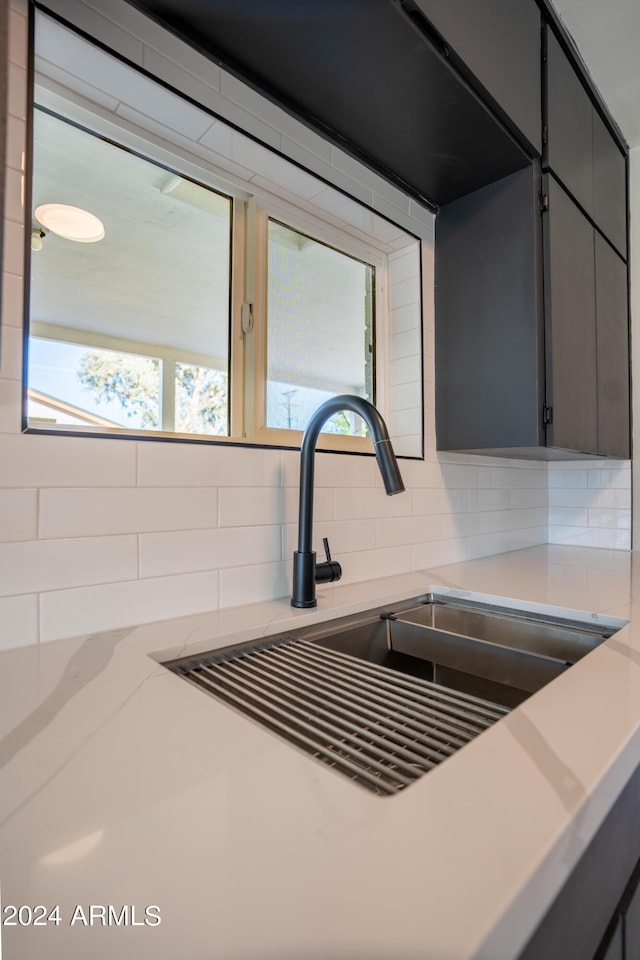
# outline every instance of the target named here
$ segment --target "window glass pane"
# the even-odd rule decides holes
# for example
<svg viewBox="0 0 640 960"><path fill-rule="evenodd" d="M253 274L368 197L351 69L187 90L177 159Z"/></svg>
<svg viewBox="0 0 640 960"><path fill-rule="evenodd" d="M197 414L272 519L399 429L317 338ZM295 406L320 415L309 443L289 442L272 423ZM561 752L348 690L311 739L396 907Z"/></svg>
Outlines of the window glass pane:
<svg viewBox="0 0 640 960"><path fill-rule="evenodd" d="M31 260L30 328L32 339L28 377L29 388L41 389L42 365L47 366L51 400L92 411L104 411L105 418L127 428L227 434L229 430L226 394L229 360L231 199L37 108L34 115L33 226L45 234L37 237ZM90 212L104 224L104 236L94 242L79 242L61 234L66 230L46 223L42 205L64 204ZM209 412L193 414L187 410L189 389L205 411L209 409L214 381L217 385L215 425ZM203 370L208 370L208 387L203 383ZM78 349L86 355L78 367ZM55 375L56 362L65 365Z"/></svg>
<svg viewBox="0 0 640 960"><path fill-rule="evenodd" d="M373 322L374 272L373 267L273 220L269 220L268 245L267 418L267 427L303 430L312 413L325 399L340 394L356 394L374 402ZM359 417L346 413L336 415L325 426L325 431L353 435L366 435L366 426Z"/></svg>
<svg viewBox="0 0 640 960"><path fill-rule="evenodd" d="M199 434L224 435L228 432L228 396L226 372L192 364L178 364L176 366L175 389L175 401L176 431L181 432Z"/></svg>
<svg viewBox="0 0 640 960"><path fill-rule="evenodd" d="M53 341L32 337L30 341L30 385L28 393L28 416L34 423L49 423L100 426L126 427L140 429L159 429L160 417L160 362L153 358L112 351L89 348L85 345Z"/></svg>

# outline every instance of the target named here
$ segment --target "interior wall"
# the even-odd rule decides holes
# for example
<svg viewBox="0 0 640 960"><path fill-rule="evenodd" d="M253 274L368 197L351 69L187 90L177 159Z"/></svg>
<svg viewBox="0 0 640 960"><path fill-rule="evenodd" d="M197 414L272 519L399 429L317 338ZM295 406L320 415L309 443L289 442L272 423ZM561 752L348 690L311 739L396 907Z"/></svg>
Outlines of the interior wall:
<svg viewBox="0 0 640 960"><path fill-rule="evenodd" d="M10 0L9 146L6 185L2 360L0 387L0 647L8 647L279 597L288 603L291 559L296 537L298 454L294 451L251 449L208 444L31 435L21 435L24 211L22 205L26 108L27 0ZM544 463L436 454L434 417L433 218L428 211L164 31L121 0L51 0L53 9L92 35L347 192L421 238L425 390L425 460L401 460L407 493L386 498L373 458L325 453L316 457L316 550L327 535L347 582L400 573L547 542L547 469Z"/></svg>
<svg viewBox="0 0 640 960"><path fill-rule="evenodd" d="M630 285L631 337L632 371L640 371L640 145L631 150L629 160L630 178L629 190L630 212ZM632 376L632 440L633 444L632 501L636 506L640 503L640 472L637 468L637 459L640 448L640 391ZM633 513L632 549L640 549L640 517L636 508Z"/></svg>

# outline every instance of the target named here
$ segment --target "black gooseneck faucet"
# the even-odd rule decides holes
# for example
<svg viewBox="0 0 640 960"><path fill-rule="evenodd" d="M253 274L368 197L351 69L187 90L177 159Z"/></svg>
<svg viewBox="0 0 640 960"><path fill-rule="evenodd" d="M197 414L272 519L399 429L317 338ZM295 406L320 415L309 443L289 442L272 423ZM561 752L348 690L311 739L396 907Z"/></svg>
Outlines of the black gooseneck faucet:
<svg viewBox="0 0 640 960"><path fill-rule="evenodd" d="M313 502L315 450L319 433L326 420L336 413L347 410L358 414L367 423L373 439L375 453L387 495L394 495L405 490L385 422L375 407L366 399L353 395L340 395L325 401L314 413L307 424L301 446L298 550L294 552L293 565L293 588L291 605L298 608L316 607L315 584L335 581L342 577L341 565L331 559L327 538L323 539L327 561L316 564L316 555L312 548Z"/></svg>

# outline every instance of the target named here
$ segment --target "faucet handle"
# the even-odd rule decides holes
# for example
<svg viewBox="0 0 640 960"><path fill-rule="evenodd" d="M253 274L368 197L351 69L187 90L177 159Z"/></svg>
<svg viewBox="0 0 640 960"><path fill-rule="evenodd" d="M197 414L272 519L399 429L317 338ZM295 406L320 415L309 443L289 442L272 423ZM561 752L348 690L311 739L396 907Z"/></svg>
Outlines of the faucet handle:
<svg viewBox="0 0 640 960"><path fill-rule="evenodd" d="M332 582L341 579L342 573L341 564L332 560L328 539L326 537L322 539L326 558L326 562L316 564L315 569L315 583L321 583Z"/></svg>
<svg viewBox="0 0 640 960"><path fill-rule="evenodd" d="M323 544L326 560L330 564L332 561L329 545L328 538L324 536L323 540Z"/></svg>

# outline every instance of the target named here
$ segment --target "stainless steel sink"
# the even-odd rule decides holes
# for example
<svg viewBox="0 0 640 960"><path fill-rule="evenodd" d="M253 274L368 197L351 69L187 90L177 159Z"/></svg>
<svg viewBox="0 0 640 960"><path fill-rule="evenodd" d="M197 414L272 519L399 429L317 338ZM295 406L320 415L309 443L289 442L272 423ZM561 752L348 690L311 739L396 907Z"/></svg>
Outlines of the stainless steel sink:
<svg viewBox="0 0 640 960"><path fill-rule="evenodd" d="M346 621L337 629L316 632L316 643L425 678L431 681L512 707L561 674L619 628L532 613L430 594L389 611L375 611L373 616L351 624Z"/></svg>
<svg viewBox="0 0 640 960"><path fill-rule="evenodd" d="M623 624L622 620L607 627L430 595L270 638L174 660L164 665L190 682L361 785L381 795L396 794L501 719L514 706L563 672Z"/></svg>

